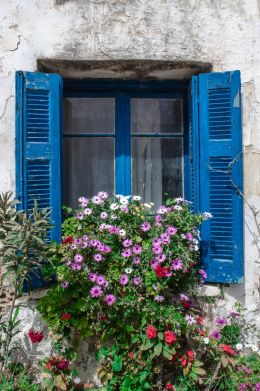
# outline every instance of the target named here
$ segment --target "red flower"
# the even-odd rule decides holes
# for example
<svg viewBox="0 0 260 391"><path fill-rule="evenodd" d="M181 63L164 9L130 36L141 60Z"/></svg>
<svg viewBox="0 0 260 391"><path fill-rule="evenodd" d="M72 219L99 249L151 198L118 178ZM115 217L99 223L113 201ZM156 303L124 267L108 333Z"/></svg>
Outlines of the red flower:
<svg viewBox="0 0 260 391"><path fill-rule="evenodd" d="M175 387L170 383L167 383L165 387L167 389L165 390L175 391Z"/></svg>
<svg viewBox="0 0 260 391"><path fill-rule="evenodd" d="M163 267L159 265L154 269L154 270L157 276L160 277L170 277L172 274L170 268L171 267Z"/></svg>
<svg viewBox="0 0 260 391"><path fill-rule="evenodd" d="M107 321L108 320L108 316L105 314L101 314L100 319L102 321Z"/></svg>
<svg viewBox="0 0 260 391"><path fill-rule="evenodd" d="M198 317L197 320L198 324L201 325L203 324L203 318L202 317Z"/></svg>
<svg viewBox="0 0 260 391"><path fill-rule="evenodd" d="M62 244L72 244L73 242L73 237L69 236L67 237L66 237L62 240Z"/></svg>
<svg viewBox="0 0 260 391"><path fill-rule="evenodd" d="M35 331L32 329L30 329L28 333L28 335L29 337L33 344L34 343L39 343L44 339L44 335L43 332L39 331Z"/></svg>
<svg viewBox="0 0 260 391"><path fill-rule="evenodd" d="M182 301L181 303L184 308L188 308L192 305L190 303L186 301Z"/></svg>
<svg viewBox="0 0 260 391"><path fill-rule="evenodd" d="M193 351L191 350L187 351L186 352L187 356L188 356L190 362L191 360L191 363L194 359L195 355Z"/></svg>
<svg viewBox="0 0 260 391"><path fill-rule="evenodd" d="M168 345L172 345L175 341L176 343L177 338L174 332L168 330L166 331L165 331L164 335L165 341Z"/></svg>
<svg viewBox="0 0 260 391"><path fill-rule="evenodd" d="M71 314L69 313L64 313L61 315L61 319L64 320L70 320L71 318Z"/></svg>
<svg viewBox="0 0 260 391"><path fill-rule="evenodd" d="M134 359L135 355L134 352L130 352L129 351L128 356L130 359Z"/></svg>
<svg viewBox="0 0 260 391"><path fill-rule="evenodd" d="M156 337L157 336L157 332L153 325L149 325L146 331L147 337L150 339L152 339Z"/></svg>
<svg viewBox="0 0 260 391"><path fill-rule="evenodd" d="M200 330L199 334L201 335L199 336L204 336L205 335L205 331L204 330Z"/></svg>
<svg viewBox="0 0 260 391"><path fill-rule="evenodd" d="M231 355L236 355L236 353L233 348L229 345L223 344L220 345L223 350L224 351L230 354Z"/></svg>
<svg viewBox="0 0 260 391"><path fill-rule="evenodd" d="M52 365L50 363L46 363L45 366L46 369L51 369Z"/></svg>
<svg viewBox="0 0 260 391"><path fill-rule="evenodd" d="M67 360L61 359L60 359L57 364L58 365L56 365L58 369L65 370L67 370L69 366L69 362Z"/></svg>
<svg viewBox="0 0 260 391"><path fill-rule="evenodd" d="M181 356L180 360L181 366L186 366L187 362L187 359L183 356Z"/></svg>
<svg viewBox="0 0 260 391"><path fill-rule="evenodd" d="M171 327L171 325L169 324L168 325L167 323L166 328L168 331Z"/></svg>

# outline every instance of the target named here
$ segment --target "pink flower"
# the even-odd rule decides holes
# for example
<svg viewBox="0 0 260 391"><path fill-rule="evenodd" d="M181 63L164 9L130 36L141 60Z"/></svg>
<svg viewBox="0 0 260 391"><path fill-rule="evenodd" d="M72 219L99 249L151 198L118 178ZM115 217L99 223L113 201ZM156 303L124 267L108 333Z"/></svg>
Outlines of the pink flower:
<svg viewBox="0 0 260 391"><path fill-rule="evenodd" d="M167 234L163 233L162 235L161 233L161 240L163 244L169 244L170 242L170 238Z"/></svg>
<svg viewBox="0 0 260 391"><path fill-rule="evenodd" d="M162 247L158 246L153 246L152 251L153 253L158 255L162 253L163 251Z"/></svg>
<svg viewBox="0 0 260 391"><path fill-rule="evenodd" d="M64 289L67 289L69 286L69 282L68 281L64 281L61 283L61 287Z"/></svg>
<svg viewBox="0 0 260 391"><path fill-rule="evenodd" d="M114 304L116 300L116 298L113 294L109 294L105 296L104 301L110 306Z"/></svg>
<svg viewBox="0 0 260 391"><path fill-rule="evenodd" d="M139 286L141 283L141 278L139 277L134 277L133 282L135 285Z"/></svg>
<svg viewBox="0 0 260 391"><path fill-rule="evenodd" d="M216 324L220 325L218 326L226 325L227 323L227 321L225 319L219 318L217 319L216 320Z"/></svg>
<svg viewBox="0 0 260 391"><path fill-rule="evenodd" d="M133 253L137 255L141 254L142 250L142 246L135 244L137 245L134 245L132 249Z"/></svg>
<svg viewBox="0 0 260 391"><path fill-rule="evenodd" d="M98 285L102 285L101 286L106 284L106 279L102 276L101 275L96 278L96 282Z"/></svg>
<svg viewBox="0 0 260 391"><path fill-rule="evenodd" d="M143 232L146 232L150 230L151 228L151 224L148 222L143 222L140 227Z"/></svg>
<svg viewBox="0 0 260 391"><path fill-rule="evenodd" d="M179 270L183 269L183 262L179 259L178 258L172 261L172 269L176 271Z"/></svg>
<svg viewBox="0 0 260 391"><path fill-rule="evenodd" d="M128 258L132 256L132 252L130 248L128 248L124 249L121 253L121 254L124 258Z"/></svg>
<svg viewBox="0 0 260 391"><path fill-rule="evenodd" d="M135 257L134 259L133 257L133 262L135 265L139 265L141 263L141 259L139 257Z"/></svg>
<svg viewBox="0 0 260 391"><path fill-rule="evenodd" d="M221 336L221 334L218 330L214 330L211 335L211 337L217 340L219 340Z"/></svg>
<svg viewBox="0 0 260 391"><path fill-rule="evenodd" d="M127 275L126 274L122 274L120 277L120 280L119 281L121 285L127 285L129 281L129 279Z"/></svg>
<svg viewBox="0 0 260 391"><path fill-rule="evenodd" d="M99 262L103 260L103 258L101 254L95 254L94 256L94 260L97 262Z"/></svg>
<svg viewBox="0 0 260 391"><path fill-rule="evenodd" d="M93 282L95 282L97 278L97 274L96 274L92 272L90 272L88 276L89 280Z"/></svg>
<svg viewBox="0 0 260 391"><path fill-rule="evenodd" d="M91 297L96 298L97 298L103 295L103 292L101 288L99 287L101 286L96 285L95 286L91 288L90 293Z"/></svg>
<svg viewBox="0 0 260 391"><path fill-rule="evenodd" d="M166 257L166 255L165 254L161 254L157 256L156 259L159 263L161 263L165 261Z"/></svg>
<svg viewBox="0 0 260 391"><path fill-rule="evenodd" d="M204 279L206 279L207 278L207 274L203 269L199 269L198 272L202 277Z"/></svg>
<svg viewBox="0 0 260 391"><path fill-rule="evenodd" d="M132 240L131 239L127 239L123 241L123 247L126 247L127 248L131 246L132 244Z"/></svg>
<svg viewBox="0 0 260 391"><path fill-rule="evenodd" d="M185 234L185 238L190 241L194 240L193 239L193 235L192 234L188 232L188 233Z"/></svg>
<svg viewBox="0 0 260 391"><path fill-rule="evenodd" d="M83 256L79 254L76 254L74 257L75 262L82 262L83 260Z"/></svg>
<svg viewBox="0 0 260 391"><path fill-rule="evenodd" d="M177 232L178 231L177 228L173 227L174 226L169 226L166 231L169 236L174 236Z"/></svg>

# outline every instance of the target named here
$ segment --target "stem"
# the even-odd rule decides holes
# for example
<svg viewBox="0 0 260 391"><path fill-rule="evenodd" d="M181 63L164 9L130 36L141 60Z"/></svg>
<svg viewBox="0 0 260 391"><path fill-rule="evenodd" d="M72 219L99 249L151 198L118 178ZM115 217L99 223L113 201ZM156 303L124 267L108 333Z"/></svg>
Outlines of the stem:
<svg viewBox="0 0 260 391"><path fill-rule="evenodd" d="M204 390L206 391L210 391L210 389L212 385L216 379L218 375L219 371L221 367L221 361L219 361L218 365L216 367L210 382L206 389Z"/></svg>
<svg viewBox="0 0 260 391"><path fill-rule="evenodd" d="M2 377L7 365L8 360L9 356L9 349L12 337L12 322L13 314L15 307L15 303L17 298L18 288L18 283L16 279L15 284L13 298L11 304L11 306L9 314L7 321L7 329L5 341L4 340L2 355L4 359L4 361L0 363L0 378Z"/></svg>

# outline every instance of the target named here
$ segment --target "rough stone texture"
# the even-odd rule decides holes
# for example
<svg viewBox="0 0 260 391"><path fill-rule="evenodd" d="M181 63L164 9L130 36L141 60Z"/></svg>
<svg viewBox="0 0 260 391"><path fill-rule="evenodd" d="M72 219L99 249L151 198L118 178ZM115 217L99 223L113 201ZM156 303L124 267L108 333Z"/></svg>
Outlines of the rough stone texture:
<svg viewBox="0 0 260 391"><path fill-rule="evenodd" d="M0 191L15 189L14 73L17 69L33 71L37 69L37 61L40 68L53 66L56 71L79 72L78 64L84 62L84 69L90 77L98 77L106 72L106 77L120 77L120 65L107 65L99 70L90 66L90 61L110 61L114 64L120 61L156 61L170 64L170 72L149 75L156 77L173 77L173 70L180 69L173 65L180 64L197 74L199 63L206 67L212 64L213 71L220 71L240 69L242 74L243 96L244 189L247 200L260 209L260 58L259 54L260 44L260 0L254 0L121 0L2 0L0 12L1 19L0 30L0 83L1 87L0 106ZM220 303L220 311L225 312L238 300L248 308L248 319L254 319L259 322L259 274L258 269L259 253L252 237L252 232L256 230L251 211L245 205L245 278L243 284L224 288L225 296ZM179 76L187 77L188 72L181 70Z"/></svg>

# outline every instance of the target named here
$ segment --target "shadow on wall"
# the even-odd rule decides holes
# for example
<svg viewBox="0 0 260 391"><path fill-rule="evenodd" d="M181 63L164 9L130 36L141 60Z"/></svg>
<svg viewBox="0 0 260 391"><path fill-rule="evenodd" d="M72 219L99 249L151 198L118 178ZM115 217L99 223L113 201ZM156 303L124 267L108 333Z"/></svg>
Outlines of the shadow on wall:
<svg viewBox="0 0 260 391"><path fill-rule="evenodd" d="M61 5L69 1L72 1L70 0L55 0L55 5Z"/></svg>

